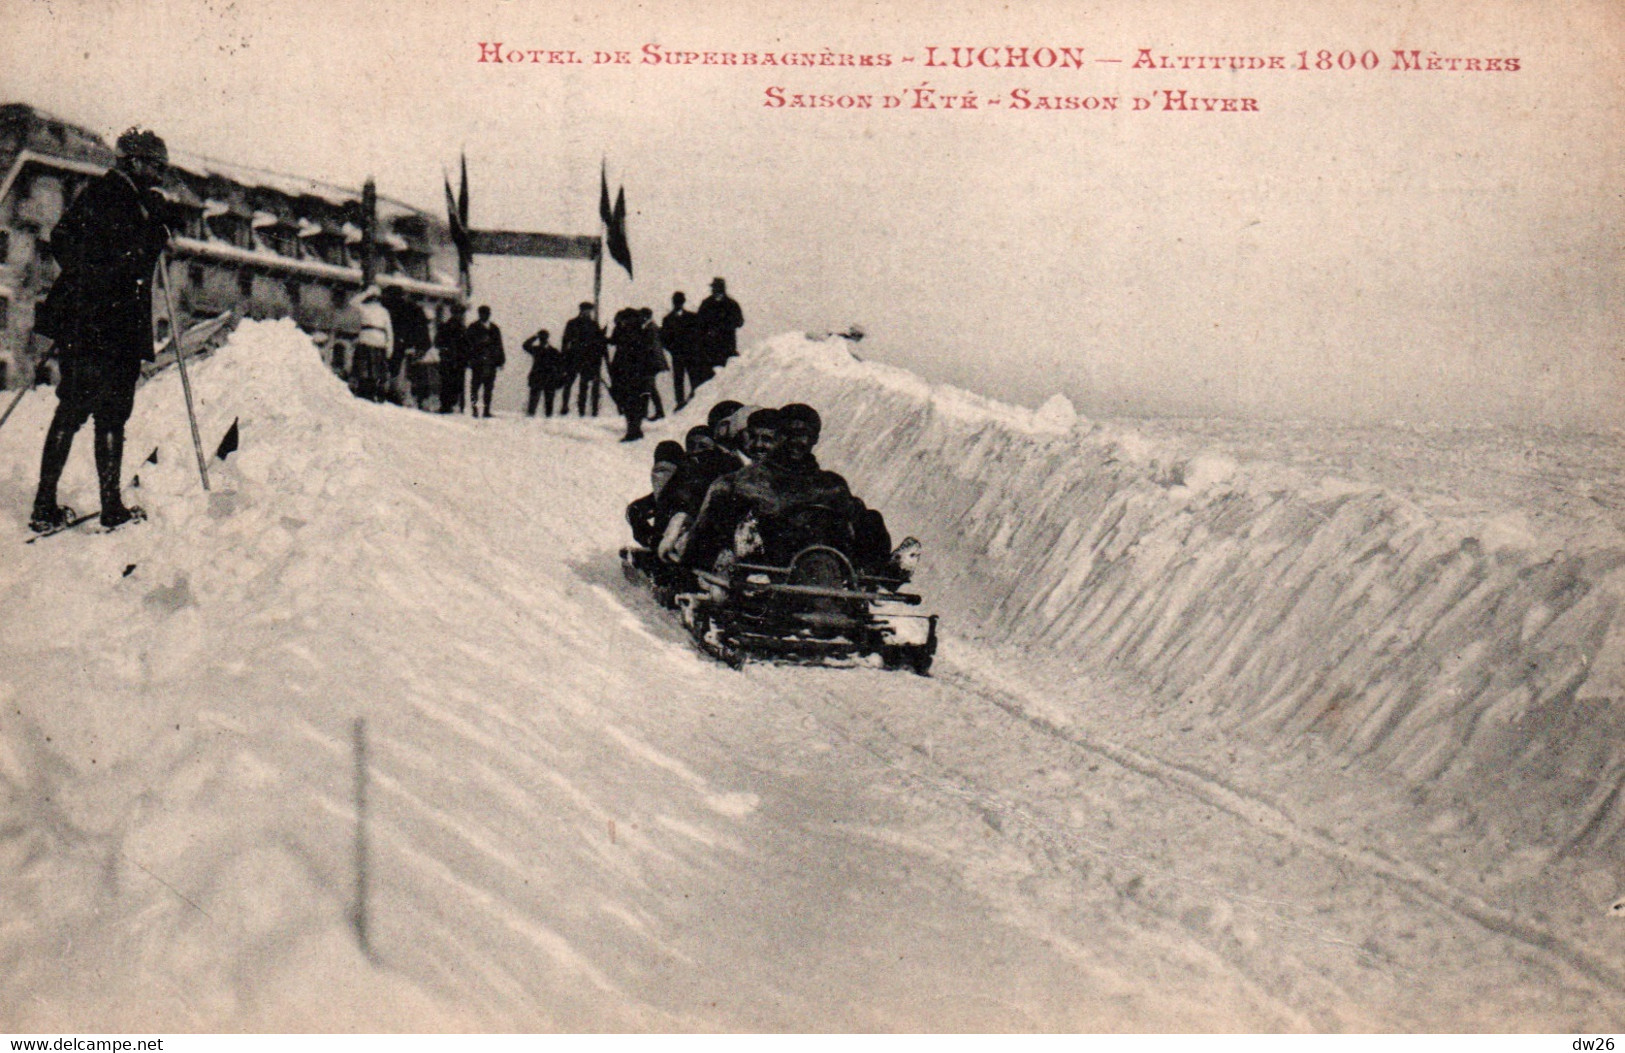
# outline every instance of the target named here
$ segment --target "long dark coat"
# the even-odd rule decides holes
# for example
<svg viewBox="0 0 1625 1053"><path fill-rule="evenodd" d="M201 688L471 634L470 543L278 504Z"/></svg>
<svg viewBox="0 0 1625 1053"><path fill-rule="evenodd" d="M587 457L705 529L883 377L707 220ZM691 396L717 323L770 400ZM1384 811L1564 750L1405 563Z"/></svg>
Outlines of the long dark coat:
<svg viewBox="0 0 1625 1053"><path fill-rule="evenodd" d="M714 367L720 367L737 354L737 341L736 330L744 324L742 311L738 303L726 295L713 294L702 301L695 314L701 357Z"/></svg>
<svg viewBox="0 0 1625 1053"><path fill-rule="evenodd" d="M595 320L578 316L570 318L565 326L561 342L561 346L569 373L583 378L584 383L599 376L606 353L606 340L602 329Z"/></svg>
<svg viewBox="0 0 1625 1053"><path fill-rule="evenodd" d="M36 331L53 339L62 354L153 360L152 317L152 273L167 241L162 199L154 193L140 191L125 173L115 168L88 183L52 231L50 252L63 271L36 312Z"/></svg>
<svg viewBox="0 0 1625 1053"><path fill-rule="evenodd" d="M697 357L696 342L698 334L697 315L685 309L674 309L665 316L660 327L660 340L675 364L680 363L686 364Z"/></svg>
<svg viewBox="0 0 1625 1053"><path fill-rule="evenodd" d="M465 359L470 369L477 374L484 370L493 373L505 365L506 360L500 327L493 323L476 321L465 329L463 344Z"/></svg>

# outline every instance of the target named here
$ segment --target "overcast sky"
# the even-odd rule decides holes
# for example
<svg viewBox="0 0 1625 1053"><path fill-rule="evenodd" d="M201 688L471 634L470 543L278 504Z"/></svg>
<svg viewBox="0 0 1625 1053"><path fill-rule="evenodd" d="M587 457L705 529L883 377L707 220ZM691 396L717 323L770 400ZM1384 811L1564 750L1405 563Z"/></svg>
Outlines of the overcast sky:
<svg viewBox="0 0 1625 1053"><path fill-rule="evenodd" d="M580 3L462 0L8 0L0 10L0 98L31 103L108 136L137 121L161 131L175 148L354 186L371 173L385 194L438 209L441 172L468 151L475 226L595 234L599 160L626 190L637 281L606 269L605 304L664 307L677 287L697 301L714 273L726 276L747 317L746 339L859 324L869 333L859 353L1009 400L1032 405L1061 390L1086 413L1625 424L1622 137L1625 120L1625 9L1613 0L1547 3L1281 2L993 3ZM475 299L493 304L515 358L499 402L515 403L524 366L517 342L541 325L556 331L591 288L590 265L480 259ZM642 62L649 44L669 50L888 55L888 67L675 66ZM1074 48L1082 69L927 68L960 47ZM1281 56L1287 70L1135 70L1142 47L1159 56ZM1519 70L1393 70L1396 49L1447 58L1517 58ZM509 48L575 50L580 65L479 63L481 41ZM768 106L772 87L791 94L870 95L873 109L827 110ZM1118 110L1013 111L1017 88L1028 96L1117 97ZM1164 92L1256 101L1257 112L1168 112ZM976 112L915 110L905 89L978 95ZM594 65L593 52L629 51L632 65ZM1295 68L1325 48L1334 69ZM1334 68L1346 49L1357 68Z"/></svg>

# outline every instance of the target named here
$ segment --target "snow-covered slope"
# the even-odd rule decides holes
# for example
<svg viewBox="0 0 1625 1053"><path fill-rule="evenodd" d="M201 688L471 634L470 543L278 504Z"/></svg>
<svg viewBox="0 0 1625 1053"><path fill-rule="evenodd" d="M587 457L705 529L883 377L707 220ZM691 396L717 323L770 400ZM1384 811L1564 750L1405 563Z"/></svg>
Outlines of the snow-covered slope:
<svg viewBox="0 0 1625 1053"><path fill-rule="evenodd" d="M441 418L352 400L290 324L248 324L193 376L207 448L239 419L242 447L199 488L176 376L164 374L140 391L127 458L152 521L108 535L72 533L24 546L24 520L52 398L30 394L0 436L0 507L13 509L0 568L0 1029L1155 1029L1615 1028L1625 929L1605 916L1618 882L1616 561L1615 476L1501 493L1483 464L1588 463L1483 437L1406 433L1374 452L1332 429L1309 429L1263 457L1250 447L1280 432L1087 425L1058 400L1036 412L1008 408L849 357L838 343L783 337L724 370L700 406L652 432L677 437L713 397L813 402L827 417L822 455L928 550L920 584L947 630L937 677L753 666L738 674L698 655L668 616L618 578L623 503L646 490L648 446L620 446L616 421ZM84 438L62 489L70 504L95 501ZM351 921L365 899L366 953Z"/></svg>
<svg viewBox="0 0 1625 1053"><path fill-rule="evenodd" d="M1618 435L1571 437L1490 430L1344 429L1325 425L1135 426L1079 422L1060 396L1036 412L1004 406L851 356L847 342L788 335L726 372L717 389L750 404L805 400L825 412L824 460L840 467L869 502L886 510L895 533L917 533L930 555L920 584L952 612L953 631L1090 671L1126 670L1153 695L1152 708L1209 714L1226 735L1263 743L1280 760L1313 756L1324 766L1367 764L1427 800L1439 826L1495 856L1584 857L1611 869L1625 849L1625 532L1625 444Z"/></svg>

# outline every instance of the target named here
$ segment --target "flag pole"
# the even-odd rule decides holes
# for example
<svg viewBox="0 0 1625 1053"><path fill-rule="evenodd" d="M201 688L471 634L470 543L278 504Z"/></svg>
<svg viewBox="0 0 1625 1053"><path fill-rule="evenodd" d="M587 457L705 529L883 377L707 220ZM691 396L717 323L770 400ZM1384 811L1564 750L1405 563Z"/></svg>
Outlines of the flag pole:
<svg viewBox="0 0 1625 1053"><path fill-rule="evenodd" d="M593 294L593 307L595 320L600 318L599 302L601 293L602 261L604 246L604 239L601 234L594 257Z"/></svg>
<svg viewBox="0 0 1625 1053"><path fill-rule="evenodd" d="M606 245L608 216L607 181L607 158L601 158L599 214L600 218L600 235L594 260L594 274L593 299L595 320L601 325L602 321L600 306L602 269L602 261Z"/></svg>

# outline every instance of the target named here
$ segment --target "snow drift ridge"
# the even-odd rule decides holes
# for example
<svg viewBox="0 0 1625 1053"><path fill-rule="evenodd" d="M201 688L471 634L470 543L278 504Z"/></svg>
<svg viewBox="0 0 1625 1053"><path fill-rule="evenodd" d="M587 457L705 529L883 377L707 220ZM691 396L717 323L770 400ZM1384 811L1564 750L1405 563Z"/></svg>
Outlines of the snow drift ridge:
<svg viewBox="0 0 1625 1053"><path fill-rule="evenodd" d="M1625 824L1625 716L1624 537L1595 521L1563 524L1543 509L1539 541L1520 508L1475 516L1435 510L1388 487L1345 481L1148 437L1141 429L1074 422L1072 414L1007 406L852 357L842 344L784 335L755 350L721 376L717 392L749 403L810 402L826 414L822 452L894 526L924 539L929 557L921 582L956 633L1082 665L1131 673L1163 702L1200 706L1229 729L1284 752L1318 739L1337 764L1357 760L1395 776L1468 824L1499 825L1497 840L1539 847L1544 855L1617 851Z"/></svg>

